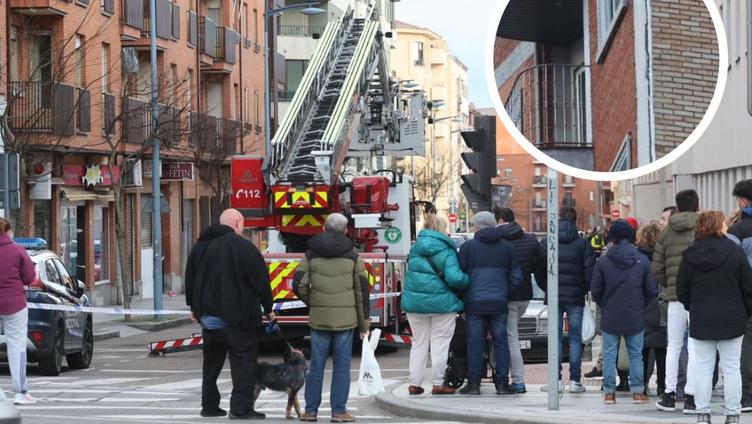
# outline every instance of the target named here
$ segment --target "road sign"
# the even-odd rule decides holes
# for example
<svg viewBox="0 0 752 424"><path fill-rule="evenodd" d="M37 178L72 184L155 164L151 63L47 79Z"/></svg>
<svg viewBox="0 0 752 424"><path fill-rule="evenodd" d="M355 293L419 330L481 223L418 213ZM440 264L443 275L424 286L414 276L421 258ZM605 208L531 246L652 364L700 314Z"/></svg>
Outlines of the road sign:
<svg viewBox="0 0 752 424"><path fill-rule="evenodd" d="M466 219L466 216L467 218L466 212L462 211L459 214L459 219L463 219L462 220Z"/></svg>
<svg viewBox="0 0 752 424"><path fill-rule="evenodd" d="M612 218L616 219L620 218L620 211L617 209L615 209L611 211L611 214Z"/></svg>
<svg viewBox="0 0 752 424"><path fill-rule="evenodd" d="M458 215L454 213L450 213L448 216L448 219L450 223L454 223L457 222L458 218Z"/></svg>

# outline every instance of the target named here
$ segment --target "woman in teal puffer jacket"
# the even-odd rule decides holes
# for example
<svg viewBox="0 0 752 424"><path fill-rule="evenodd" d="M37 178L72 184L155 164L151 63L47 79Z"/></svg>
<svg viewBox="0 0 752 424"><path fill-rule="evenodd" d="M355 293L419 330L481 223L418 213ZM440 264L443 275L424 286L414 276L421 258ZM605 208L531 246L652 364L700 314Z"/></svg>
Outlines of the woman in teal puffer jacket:
<svg viewBox="0 0 752 424"><path fill-rule="evenodd" d="M410 358L409 394L414 395L422 394L424 390L421 385L430 347L433 372L432 381L432 395L454 394L454 389L444 385L444 377L450 343L454 332L457 314L463 310L463 303L455 292L469 287L469 277L460 270L455 244L446 234L447 222L435 215L430 215L425 219L425 224L410 252L407 271L401 299L402 308L407 314L413 337Z"/></svg>

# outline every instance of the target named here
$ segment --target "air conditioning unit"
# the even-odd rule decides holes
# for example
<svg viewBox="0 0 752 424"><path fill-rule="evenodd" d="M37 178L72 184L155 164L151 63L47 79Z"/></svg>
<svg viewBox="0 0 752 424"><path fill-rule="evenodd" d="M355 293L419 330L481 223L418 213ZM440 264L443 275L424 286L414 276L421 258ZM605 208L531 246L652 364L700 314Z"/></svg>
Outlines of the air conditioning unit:
<svg viewBox="0 0 752 424"><path fill-rule="evenodd" d="M142 164L141 160L127 160L127 169L129 169L129 172L125 173L124 178L125 185L128 187L139 187L143 186L143 175Z"/></svg>

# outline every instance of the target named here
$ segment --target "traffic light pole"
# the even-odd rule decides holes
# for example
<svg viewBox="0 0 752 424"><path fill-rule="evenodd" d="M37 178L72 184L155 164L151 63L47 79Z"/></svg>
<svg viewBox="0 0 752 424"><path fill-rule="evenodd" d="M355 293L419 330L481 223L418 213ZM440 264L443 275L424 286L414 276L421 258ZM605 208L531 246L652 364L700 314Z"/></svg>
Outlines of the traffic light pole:
<svg viewBox="0 0 752 424"><path fill-rule="evenodd" d="M557 172L549 167L548 178L547 209L548 213L547 244L547 292L548 308L547 312L548 352L548 410L559 410L559 370L560 360L558 327L559 327L558 265L558 181Z"/></svg>

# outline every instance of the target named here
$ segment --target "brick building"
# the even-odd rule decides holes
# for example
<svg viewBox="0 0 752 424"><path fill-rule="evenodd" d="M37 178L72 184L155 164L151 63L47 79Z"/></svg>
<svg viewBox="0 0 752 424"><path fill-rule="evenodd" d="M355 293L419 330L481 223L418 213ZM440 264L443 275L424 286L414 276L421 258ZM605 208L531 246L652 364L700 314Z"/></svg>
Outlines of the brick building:
<svg viewBox="0 0 752 424"><path fill-rule="evenodd" d="M579 168L598 171L622 171L650 163L670 152L692 132L703 116L714 92L718 69L718 47L712 20L702 0L657 0L649 2L624 0L571 0L552 2L540 0L512 0L500 21L494 54L495 72L502 102L520 131L535 145L557 160Z"/></svg>
<svg viewBox="0 0 752 424"><path fill-rule="evenodd" d="M525 230L542 237L546 231L547 209L547 185L548 167L527 153L511 136L499 120L497 120L496 137L497 176L492 182L495 191L499 193L494 202L512 208L515 212L516 220ZM567 175L559 174L559 196L560 204L574 207L578 214L578 229L585 230L603 224L598 205L598 183L588 180L578 179ZM492 109L487 112L495 114Z"/></svg>
<svg viewBox="0 0 752 424"><path fill-rule="evenodd" d="M227 202L229 157L234 154L261 154L264 136L262 22L265 3L261 0L157 0L156 22L150 22L148 0L11 0L7 8L1 8L0 50L9 65L2 70L0 89L8 105L2 116L8 127L6 147L21 153L23 164L22 208L15 214L16 235L43 236L71 270L93 292L96 303L114 303L119 297L115 283L118 275L115 226L115 188L122 189L127 269L124 281L131 285L134 295L153 297L151 203L151 105L149 38L151 25L156 25L159 120L157 134L163 144L161 173L164 210L162 216L165 290L181 291L185 258L200 230L212 222Z"/></svg>

